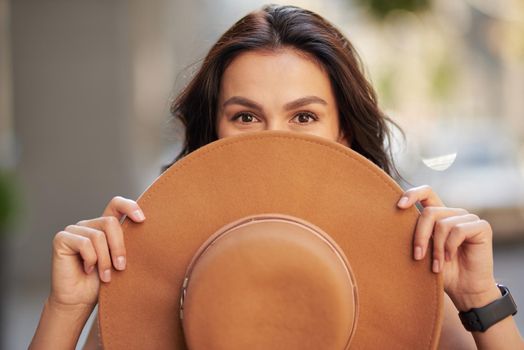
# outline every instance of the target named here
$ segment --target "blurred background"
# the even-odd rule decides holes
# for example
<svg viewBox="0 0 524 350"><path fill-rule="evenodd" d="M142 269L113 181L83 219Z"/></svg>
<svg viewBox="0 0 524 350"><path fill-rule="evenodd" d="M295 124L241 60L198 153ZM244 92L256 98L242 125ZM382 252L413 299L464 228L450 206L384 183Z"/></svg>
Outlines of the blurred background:
<svg viewBox="0 0 524 350"><path fill-rule="evenodd" d="M169 121L169 101L190 78L208 49L235 20L266 3L262 1L98 0L0 0L0 280L1 322L0 345L2 349L25 349L30 342L49 288L52 237L70 223L100 215L107 202L115 195L136 198L159 175L160 167L175 156L183 137L181 129ZM518 305L524 309L524 4L521 0L331 0L287 1L313 10L337 25L356 46L366 67L367 74L378 92L380 105L406 132L405 140L398 132L392 144L401 173L412 185L431 184L449 206L463 207L486 218L493 225L495 244L495 272L498 280L509 285ZM516 317L520 330L524 333L524 317L521 312Z"/></svg>

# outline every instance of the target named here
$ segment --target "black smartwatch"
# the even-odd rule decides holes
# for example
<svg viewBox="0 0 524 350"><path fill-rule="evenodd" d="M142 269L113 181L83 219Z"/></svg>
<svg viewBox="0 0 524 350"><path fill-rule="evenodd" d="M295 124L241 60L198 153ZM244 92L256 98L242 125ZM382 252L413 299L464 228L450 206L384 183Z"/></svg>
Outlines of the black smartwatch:
<svg viewBox="0 0 524 350"><path fill-rule="evenodd" d="M502 297L494 301L483 307L473 308L468 311L463 311L459 312L459 316L464 327L471 332L485 332L489 327L511 315L515 315L517 312L517 308L508 288L505 286L497 284L497 286L501 292Z"/></svg>

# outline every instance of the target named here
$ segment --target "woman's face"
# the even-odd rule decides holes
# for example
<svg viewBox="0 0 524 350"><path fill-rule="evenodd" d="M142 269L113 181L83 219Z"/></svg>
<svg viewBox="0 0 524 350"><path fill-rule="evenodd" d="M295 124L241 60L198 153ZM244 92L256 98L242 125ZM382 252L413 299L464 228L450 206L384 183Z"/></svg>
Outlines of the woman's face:
<svg viewBox="0 0 524 350"><path fill-rule="evenodd" d="M269 130L277 130L298 132L312 134L347 145L339 127L338 110L328 75L319 64L304 54L291 49L283 49L275 52L265 51L249 51L241 54L232 61L223 74L219 95L217 129L218 137L222 138L246 132Z"/></svg>

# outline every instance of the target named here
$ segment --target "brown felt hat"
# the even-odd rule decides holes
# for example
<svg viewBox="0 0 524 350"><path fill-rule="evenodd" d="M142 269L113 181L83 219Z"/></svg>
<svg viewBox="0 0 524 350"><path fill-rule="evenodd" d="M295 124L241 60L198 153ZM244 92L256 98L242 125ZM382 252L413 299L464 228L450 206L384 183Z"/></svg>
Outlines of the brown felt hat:
<svg viewBox="0 0 524 350"><path fill-rule="evenodd" d="M123 224L127 254L127 269L122 272L114 272L112 282L101 286L99 302L99 319L102 342L105 349L402 349L436 349L442 320L443 288L441 275L431 273L429 257L420 262L412 259L412 238L419 212L414 208L399 210L396 205L403 191L390 177L371 162L347 147L311 135L274 131L265 131L221 139L197 150L174 164L141 195L138 202L148 219L139 225L126 218Z"/></svg>

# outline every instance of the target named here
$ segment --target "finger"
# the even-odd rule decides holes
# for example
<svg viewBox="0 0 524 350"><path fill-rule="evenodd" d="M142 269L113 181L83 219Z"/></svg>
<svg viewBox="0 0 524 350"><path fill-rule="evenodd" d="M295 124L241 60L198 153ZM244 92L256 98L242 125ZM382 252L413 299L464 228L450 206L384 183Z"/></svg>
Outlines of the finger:
<svg viewBox="0 0 524 350"><path fill-rule="evenodd" d="M418 201L422 204L423 207L434 206L439 207L444 205L441 200L431 187L427 185L422 185L424 186L415 187L405 191L400 199L397 204L398 207L404 209L408 208L412 206Z"/></svg>
<svg viewBox="0 0 524 350"><path fill-rule="evenodd" d="M436 207L425 207L417 221L413 240L414 250L414 257L417 261L423 259L426 254L430 239L433 234L435 225L436 222L446 217L469 214L466 210L458 208Z"/></svg>
<svg viewBox="0 0 524 350"><path fill-rule="evenodd" d="M476 220L456 225L451 231L449 237L446 241L445 249L448 254L450 259L454 258L459 247L467 240L474 244L484 243L484 240L491 241L492 231L490 224L485 220L479 219ZM486 233L486 235L482 235L482 233Z"/></svg>
<svg viewBox="0 0 524 350"><path fill-rule="evenodd" d="M130 199L124 198L120 196L115 196L117 197L112 198L103 212L102 216L114 216L120 221L124 215L126 215L136 222L141 222L145 220L144 213L136 202Z"/></svg>
<svg viewBox="0 0 524 350"><path fill-rule="evenodd" d="M450 261L449 252L445 248L446 243L451 232L456 227L461 224L478 221L479 220L478 216L469 213L465 215L447 217L440 219L436 222L433 237L432 271L436 273L441 272L445 261Z"/></svg>
<svg viewBox="0 0 524 350"><path fill-rule="evenodd" d="M75 225L70 225L66 227L66 231L80 236L88 238L91 242L93 246L97 256L97 260L98 271L100 278L103 282L109 282L111 279L111 259L105 233L102 231L88 227Z"/></svg>
<svg viewBox="0 0 524 350"><path fill-rule="evenodd" d="M90 274L92 272L97 261L97 255L92 243L88 238L65 231L60 231L55 236L53 240L53 246L58 255L80 255L83 261L84 270L86 274Z"/></svg>
<svg viewBox="0 0 524 350"><path fill-rule="evenodd" d="M89 220L84 220L77 223L77 225L87 227L101 231L105 234L105 236L114 267L118 270L124 270L126 265L126 252L122 227L118 219L112 216L108 216L104 217L101 217Z"/></svg>

